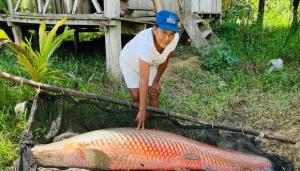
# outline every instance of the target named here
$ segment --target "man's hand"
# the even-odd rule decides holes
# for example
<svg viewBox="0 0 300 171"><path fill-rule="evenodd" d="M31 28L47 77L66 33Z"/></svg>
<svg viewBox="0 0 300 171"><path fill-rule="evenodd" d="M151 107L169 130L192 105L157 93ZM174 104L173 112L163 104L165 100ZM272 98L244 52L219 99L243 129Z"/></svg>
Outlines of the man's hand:
<svg viewBox="0 0 300 171"><path fill-rule="evenodd" d="M147 115L147 113L146 109L139 109L139 112L138 113L135 121L139 123L138 124L137 129L144 129L144 126Z"/></svg>
<svg viewBox="0 0 300 171"><path fill-rule="evenodd" d="M159 95L160 91L160 83L158 82L153 82L152 86L150 87L149 92L150 94L154 93L158 95Z"/></svg>

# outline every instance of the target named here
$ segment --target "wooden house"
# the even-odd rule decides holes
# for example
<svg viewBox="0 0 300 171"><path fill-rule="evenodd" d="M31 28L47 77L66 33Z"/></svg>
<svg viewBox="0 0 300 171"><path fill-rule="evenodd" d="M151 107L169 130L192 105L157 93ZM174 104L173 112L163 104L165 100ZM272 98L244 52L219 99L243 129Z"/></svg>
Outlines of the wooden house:
<svg viewBox="0 0 300 171"><path fill-rule="evenodd" d="M135 34L144 29L151 26L155 23L155 12L161 8L172 10L179 14L180 16L193 15L192 24L190 28L194 29L200 25L200 30L191 30L191 33L199 35L201 43L212 34L211 30L207 27L207 23L221 19L222 5L222 0L33 0L28 1L27 9L20 9L20 4L22 4L22 0L7 0L8 9L8 13L0 14L0 24L9 26L12 30L16 42L22 40L21 29L28 29L37 28L42 19L49 25L56 24L62 17L66 16L69 18L65 24L75 29L75 42L78 41L78 32L81 31L99 30L99 28L105 32L107 68L108 73L110 73L113 79L120 80L121 76L118 63L119 54L121 50L121 34Z"/></svg>

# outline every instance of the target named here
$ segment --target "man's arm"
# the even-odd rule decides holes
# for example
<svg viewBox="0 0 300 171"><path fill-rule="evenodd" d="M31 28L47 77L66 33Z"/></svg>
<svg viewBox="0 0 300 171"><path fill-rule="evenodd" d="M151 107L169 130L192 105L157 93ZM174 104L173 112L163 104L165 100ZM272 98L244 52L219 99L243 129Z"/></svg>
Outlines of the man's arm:
<svg viewBox="0 0 300 171"><path fill-rule="evenodd" d="M139 106L139 111L137 115L136 120L138 123L138 129L140 128L144 129L144 125L146 118L147 113L146 110L146 100L147 96L149 79L150 67L148 63L140 59L139 62L140 77L139 94L140 101Z"/></svg>

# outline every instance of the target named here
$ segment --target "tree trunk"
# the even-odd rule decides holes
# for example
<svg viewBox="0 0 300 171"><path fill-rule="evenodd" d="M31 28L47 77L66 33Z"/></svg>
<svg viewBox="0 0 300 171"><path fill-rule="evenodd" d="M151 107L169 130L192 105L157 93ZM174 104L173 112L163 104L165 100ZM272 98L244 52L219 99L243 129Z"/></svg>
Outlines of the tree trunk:
<svg viewBox="0 0 300 171"><path fill-rule="evenodd" d="M265 5L265 0L259 0L258 8L257 23L259 26L263 26L264 13Z"/></svg>
<svg viewBox="0 0 300 171"><path fill-rule="evenodd" d="M294 0L293 3L293 19L292 23L294 23L298 22L298 9L300 1L300 0Z"/></svg>

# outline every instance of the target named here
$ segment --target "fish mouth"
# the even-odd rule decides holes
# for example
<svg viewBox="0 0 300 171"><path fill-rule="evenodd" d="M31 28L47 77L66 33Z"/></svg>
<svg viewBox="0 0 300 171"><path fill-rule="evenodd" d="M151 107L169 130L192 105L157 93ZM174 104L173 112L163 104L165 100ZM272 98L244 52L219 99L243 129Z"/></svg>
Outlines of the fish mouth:
<svg viewBox="0 0 300 171"><path fill-rule="evenodd" d="M110 157L107 154L100 150L85 148L75 147L61 148L55 147L37 146L32 149L32 151L33 155L39 166L50 167L54 167L52 166L64 168L72 167L88 169L103 169L108 170L110 165L111 161Z"/></svg>

